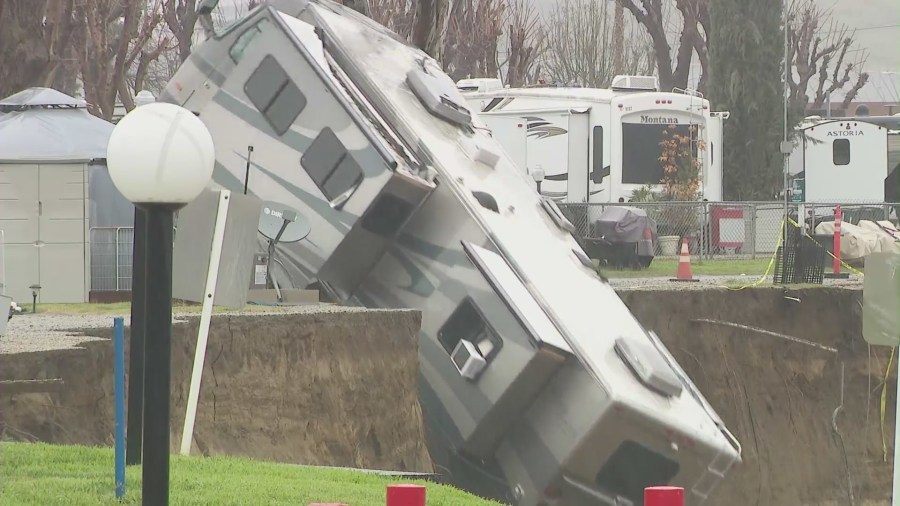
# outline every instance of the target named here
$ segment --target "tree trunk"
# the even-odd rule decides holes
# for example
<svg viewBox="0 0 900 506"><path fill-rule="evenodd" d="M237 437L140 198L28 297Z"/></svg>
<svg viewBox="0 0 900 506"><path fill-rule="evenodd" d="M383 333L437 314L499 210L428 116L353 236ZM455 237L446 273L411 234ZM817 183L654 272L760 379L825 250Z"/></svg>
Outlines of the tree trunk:
<svg viewBox="0 0 900 506"><path fill-rule="evenodd" d="M0 0L0 99L30 87L43 85L46 78L46 72L50 59L50 55L44 42L42 25L46 4L45 0Z"/></svg>

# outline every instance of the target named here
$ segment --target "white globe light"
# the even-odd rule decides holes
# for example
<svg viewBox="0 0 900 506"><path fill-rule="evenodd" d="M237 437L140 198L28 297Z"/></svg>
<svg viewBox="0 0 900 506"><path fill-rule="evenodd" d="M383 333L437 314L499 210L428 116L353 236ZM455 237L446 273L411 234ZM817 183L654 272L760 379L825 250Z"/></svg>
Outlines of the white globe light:
<svg viewBox="0 0 900 506"><path fill-rule="evenodd" d="M121 119L112 132L107 149L107 165L111 179L116 187L127 199L136 204L187 204L196 198L210 181L215 161L215 151L212 138L204 123L190 111L171 103L155 102L134 109Z"/></svg>

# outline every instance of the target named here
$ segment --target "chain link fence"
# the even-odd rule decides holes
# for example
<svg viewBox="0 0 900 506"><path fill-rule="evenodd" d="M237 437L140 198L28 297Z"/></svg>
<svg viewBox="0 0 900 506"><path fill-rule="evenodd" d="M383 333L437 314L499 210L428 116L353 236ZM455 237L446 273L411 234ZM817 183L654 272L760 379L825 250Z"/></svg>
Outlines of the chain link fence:
<svg viewBox="0 0 900 506"><path fill-rule="evenodd" d="M91 289L95 291L131 291L133 227L95 227L90 229L91 266Z"/></svg>
<svg viewBox="0 0 900 506"><path fill-rule="evenodd" d="M575 226L577 238L599 238L595 230L596 222L608 207L625 206L642 210L657 224L656 255L660 257L678 257L683 239L688 241L690 255L698 259L752 259L772 256L775 252L781 235L784 210L784 202L705 202L651 202L594 204L580 203L562 203L558 206ZM802 222L810 234L815 234L815 227L823 221L833 221L835 206L841 204L844 223L858 224L861 220L897 222L900 204L894 203L827 203L803 204L789 203L788 215L794 222L801 223L800 214L804 216Z"/></svg>

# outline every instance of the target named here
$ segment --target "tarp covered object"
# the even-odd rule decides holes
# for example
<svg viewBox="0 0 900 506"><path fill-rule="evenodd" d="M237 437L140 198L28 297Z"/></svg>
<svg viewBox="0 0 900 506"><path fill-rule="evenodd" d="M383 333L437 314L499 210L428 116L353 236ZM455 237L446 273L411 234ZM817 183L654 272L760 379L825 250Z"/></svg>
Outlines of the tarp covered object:
<svg viewBox="0 0 900 506"><path fill-rule="evenodd" d="M655 236L656 230L656 224L647 214L644 210L638 208L626 206L608 206L595 221L594 228L595 235L603 238L611 242L635 242L645 239L644 230L649 228Z"/></svg>
<svg viewBox="0 0 900 506"><path fill-rule="evenodd" d="M657 226L655 222L643 209L627 206L610 206L605 209L594 223L594 235L614 244L629 243L636 243L638 256L654 256L657 239ZM644 234L647 229L651 231L648 239Z"/></svg>
<svg viewBox="0 0 900 506"><path fill-rule="evenodd" d="M91 115L87 110L85 102L48 88L30 88L0 101L0 162L21 162L34 161L53 162L86 161L94 159L105 159L108 141L114 127L112 123Z"/></svg>
<svg viewBox="0 0 900 506"><path fill-rule="evenodd" d="M848 262L858 262L872 253L880 252L889 253L900 253L900 240L893 234L898 234L890 222L873 222L866 220L861 220L859 225L842 222L841 227L841 259ZM834 222L822 222L814 228L817 235L834 235Z"/></svg>

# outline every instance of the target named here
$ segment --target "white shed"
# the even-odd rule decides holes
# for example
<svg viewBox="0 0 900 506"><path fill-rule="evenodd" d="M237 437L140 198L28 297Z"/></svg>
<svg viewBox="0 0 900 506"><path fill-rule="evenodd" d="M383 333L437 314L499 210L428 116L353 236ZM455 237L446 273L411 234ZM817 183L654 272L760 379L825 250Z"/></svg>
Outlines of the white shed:
<svg viewBox="0 0 900 506"><path fill-rule="evenodd" d="M24 303L31 302L33 285L40 285L38 301L46 303L71 303L87 301L90 289L90 219L92 214L89 183L91 166L100 163L105 174L106 147L114 124L92 116L87 110L85 102L48 88L30 88L0 101L0 225L5 237L5 290L14 300Z"/></svg>

